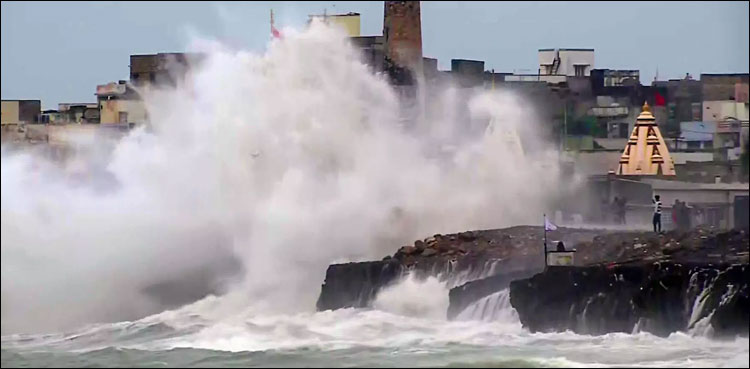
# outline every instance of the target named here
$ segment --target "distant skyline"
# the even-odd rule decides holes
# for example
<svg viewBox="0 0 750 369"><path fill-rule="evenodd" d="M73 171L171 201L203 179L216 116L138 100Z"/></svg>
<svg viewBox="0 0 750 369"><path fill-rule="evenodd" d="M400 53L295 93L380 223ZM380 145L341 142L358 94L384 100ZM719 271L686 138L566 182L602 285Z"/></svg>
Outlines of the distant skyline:
<svg viewBox="0 0 750 369"><path fill-rule="evenodd" d="M449 70L451 58L484 60L486 69L498 72L536 72L538 48L595 48L595 68L640 69L642 83L649 86L658 68L660 80L680 78L689 72L697 78L700 73L749 73L750 25L748 21L749 2L438 2L422 1L422 31L424 56L438 58L440 70ZM214 38L244 49L262 53L269 40L269 10L273 8L278 26L303 27L309 14L360 12L363 36L382 34L383 2L13 2L2 1L0 81L2 99L42 99L43 109L54 108L62 102L93 102L96 85L128 78L129 54L184 51L192 35Z"/></svg>

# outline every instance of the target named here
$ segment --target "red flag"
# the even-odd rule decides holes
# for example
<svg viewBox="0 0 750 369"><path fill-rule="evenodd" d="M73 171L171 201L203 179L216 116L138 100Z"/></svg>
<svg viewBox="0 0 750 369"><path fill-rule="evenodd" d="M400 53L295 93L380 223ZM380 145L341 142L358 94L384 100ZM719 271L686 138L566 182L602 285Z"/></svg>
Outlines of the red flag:
<svg viewBox="0 0 750 369"><path fill-rule="evenodd" d="M274 38L282 38L282 34L272 25L271 28L272 34Z"/></svg>
<svg viewBox="0 0 750 369"><path fill-rule="evenodd" d="M666 104L665 98L657 91L655 91L654 104L656 106L665 106Z"/></svg>

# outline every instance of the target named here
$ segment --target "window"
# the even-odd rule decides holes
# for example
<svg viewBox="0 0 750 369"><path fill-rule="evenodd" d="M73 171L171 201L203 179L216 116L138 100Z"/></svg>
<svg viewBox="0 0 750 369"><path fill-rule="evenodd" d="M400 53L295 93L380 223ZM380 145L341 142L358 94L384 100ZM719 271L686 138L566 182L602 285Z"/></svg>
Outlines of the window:
<svg viewBox="0 0 750 369"><path fill-rule="evenodd" d="M580 77L585 76L586 65L576 65L574 66L575 70L575 76Z"/></svg>

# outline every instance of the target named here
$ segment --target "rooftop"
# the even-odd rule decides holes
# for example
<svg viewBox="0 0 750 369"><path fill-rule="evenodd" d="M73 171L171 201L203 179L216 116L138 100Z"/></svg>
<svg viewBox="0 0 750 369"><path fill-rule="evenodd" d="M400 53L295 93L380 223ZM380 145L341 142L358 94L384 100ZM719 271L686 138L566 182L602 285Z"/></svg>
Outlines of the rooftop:
<svg viewBox="0 0 750 369"><path fill-rule="evenodd" d="M695 190L719 190L750 191L748 183L700 183L680 181L674 181L658 179L649 179L645 178L641 181L651 184L654 190L682 190L686 191Z"/></svg>
<svg viewBox="0 0 750 369"><path fill-rule="evenodd" d="M559 49L551 48L545 48L543 49L538 49L538 51L556 51L554 50L563 51L592 51L590 52L596 51L592 48L557 48Z"/></svg>
<svg viewBox="0 0 750 369"><path fill-rule="evenodd" d="M349 12L345 14L314 14L308 16L310 17L337 17L356 16L360 16L360 13L354 12Z"/></svg>
<svg viewBox="0 0 750 369"><path fill-rule="evenodd" d="M680 128L681 132L679 137L684 141L709 141L713 140L713 136L716 131L716 122L710 122L697 121L695 122L680 122Z"/></svg>

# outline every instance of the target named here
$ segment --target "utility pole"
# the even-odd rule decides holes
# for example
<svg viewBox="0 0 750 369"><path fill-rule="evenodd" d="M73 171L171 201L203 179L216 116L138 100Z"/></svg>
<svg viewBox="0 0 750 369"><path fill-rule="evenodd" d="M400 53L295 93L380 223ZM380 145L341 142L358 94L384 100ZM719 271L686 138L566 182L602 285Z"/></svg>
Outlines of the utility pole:
<svg viewBox="0 0 750 369"><path fill-rule="evenodd" d="M565 106L564 111L564 118L563 133L562 150L565 151L566 146L565 142L567 137L567 108L568 104L567 97L566 95L564 106Z"/></svg>
<svg viewBox="0 0 750 369"><path fill-rule="evenodd" d="M543 215L544 221L543 225L544 229L544 238L543 242L544 252L543 251L544 256L544 260L545 272L546 270L548 265L547 264L547 228L546 213Z"/></svg>

